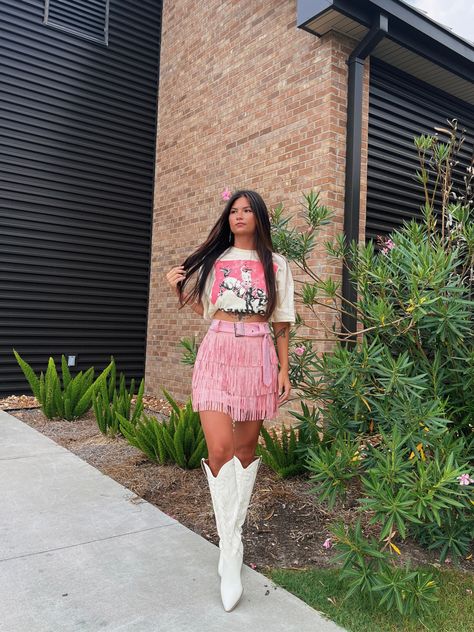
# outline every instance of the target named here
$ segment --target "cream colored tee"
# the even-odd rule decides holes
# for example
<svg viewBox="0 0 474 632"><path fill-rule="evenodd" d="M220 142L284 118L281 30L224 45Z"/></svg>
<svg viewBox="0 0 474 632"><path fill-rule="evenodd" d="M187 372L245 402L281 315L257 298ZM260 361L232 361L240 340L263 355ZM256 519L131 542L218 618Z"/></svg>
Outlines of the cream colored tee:
<svg viewBox="0 0 474 632"><path fill-rule="evenodd" d="M233 313L258 314L264 314L268 300L263 267L256 250L250 250L242 249L231 246L220 255L209 273L205 286L202 299L204 309L203 318L210 321L218 309ZM285 257L274 252L272 256L275 273L276 289L276 306L268 321L273 322L286 322L295 323L294 293L294 283L290 267Z"/></svg>

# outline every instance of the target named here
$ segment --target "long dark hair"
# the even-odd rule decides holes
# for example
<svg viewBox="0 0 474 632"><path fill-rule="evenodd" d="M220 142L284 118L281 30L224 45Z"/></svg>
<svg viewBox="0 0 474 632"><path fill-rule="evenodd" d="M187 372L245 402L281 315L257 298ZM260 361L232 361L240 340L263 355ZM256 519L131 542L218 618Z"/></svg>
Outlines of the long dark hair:
<svg viewBox="0 0 474 632"><path fill-rule="evenodd" d="M238 190L232 194L219 218L211 230L205 242L182 262L186 275L185 279L178 283L180 309L190 302L197 302L201 300L207 277L218 257L229 247L234 245L234 236L230 228L229 219L230 211L235 201L241 197L246 197L255 215L256 223L255 243L257 252L264 269L268 300L264 316L269 318L276 306L276 288L272 254L273 250L270 227L270 221L267 207L262 197L256 192L252 190ZM190 277L200 269L199 275L193 288L184 299L184 289Z"/></svg>

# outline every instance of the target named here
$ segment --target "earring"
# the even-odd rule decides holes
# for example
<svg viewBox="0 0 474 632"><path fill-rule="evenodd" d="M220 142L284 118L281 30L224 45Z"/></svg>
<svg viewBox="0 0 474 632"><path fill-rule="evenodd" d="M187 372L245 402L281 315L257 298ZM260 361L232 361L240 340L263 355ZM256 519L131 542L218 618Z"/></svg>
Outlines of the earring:
<svg viewBox="0 0 474 632"><path fill-rule="evenodd" d="M231 241L232 237L232 233L230 230L229 235L229 244Z"/></svg>

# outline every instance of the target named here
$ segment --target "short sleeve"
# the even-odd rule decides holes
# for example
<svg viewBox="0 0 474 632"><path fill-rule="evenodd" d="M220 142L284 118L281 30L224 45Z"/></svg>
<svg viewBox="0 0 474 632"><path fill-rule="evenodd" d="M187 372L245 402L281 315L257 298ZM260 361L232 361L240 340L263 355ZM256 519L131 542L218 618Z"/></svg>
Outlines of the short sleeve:
<svg viewBox="0 0 474 632"><path fill-rule="evenodd" d="M276 260L278 267L275 278L277 299L275 308L269 320L271 322L288 322L294 325L296 320L295 316L294 299L294 282L290 266L287 260L280 254Z"/></svg>

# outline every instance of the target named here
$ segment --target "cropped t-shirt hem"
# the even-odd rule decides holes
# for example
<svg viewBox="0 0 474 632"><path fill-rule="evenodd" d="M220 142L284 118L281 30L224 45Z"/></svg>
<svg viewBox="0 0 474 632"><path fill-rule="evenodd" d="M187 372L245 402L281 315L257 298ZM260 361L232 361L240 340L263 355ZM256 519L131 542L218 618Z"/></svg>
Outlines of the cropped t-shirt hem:
<svg viewBox="0 0 474 632"><path fill-rule="evenodd" d="M275 322L279 323L280 322L287 322L294 325L296 321L294 316L289 314L284 315L280 315L276 316L272 315L267 321L271 324ZM215 313L211 316L205 315L202 316L203 320L207 322L211 322L215 319L219 319L219 317L214 315ZM246 314L246 316L254 316L258 314Z"/></svg>
<svg viewBox="0 0 474 632"><path fill-rule="evenodd" d="M267 301L267 292L263 267L256 251L236 248L232 246L223 252L218 258L210 271L206 281L202 300L204 309L203 319L211 322L215 313L218 309L230 311L259 314L263 312ZM294 308L294 285L290 267L285 257L277 253L273 253L273 264L275 273L276 305L274 311L267 320L271 322L287 322L295 324L296 316Z"/></svg>

